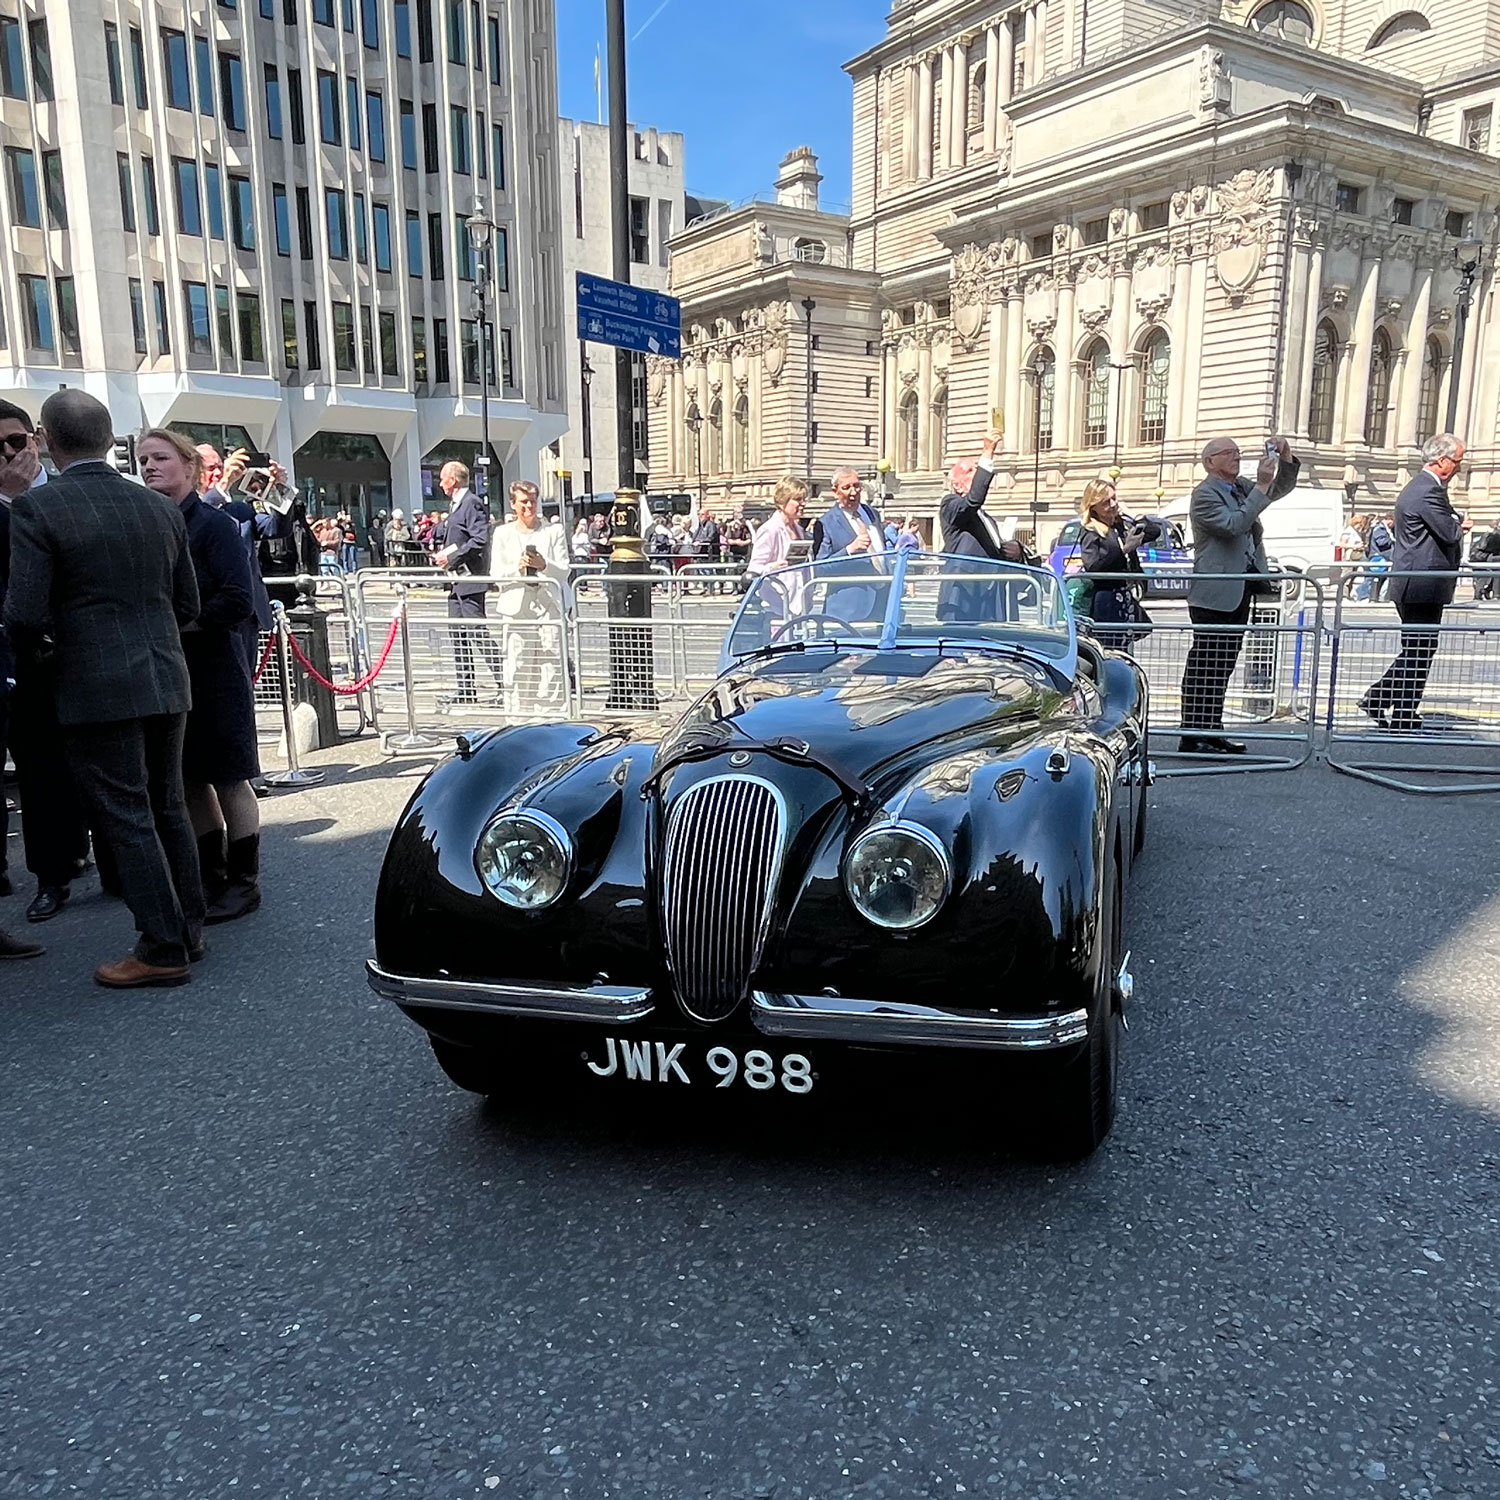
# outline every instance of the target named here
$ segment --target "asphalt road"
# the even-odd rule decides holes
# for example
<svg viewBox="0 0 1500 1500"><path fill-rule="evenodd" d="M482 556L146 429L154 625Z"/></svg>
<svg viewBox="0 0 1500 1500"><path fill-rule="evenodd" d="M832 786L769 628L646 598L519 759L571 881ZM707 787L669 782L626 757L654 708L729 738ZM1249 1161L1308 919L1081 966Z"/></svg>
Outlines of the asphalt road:
<svg viewBox="0 0 1500 1500"><path fill-rule="evenodd" d="M385 831L413 782L361 751L329 753L330 783L267 804L268 904L259 916L221 932L190 988L124 997L91 987L92 964L124 950L128 919L90 889L43 932L50 954L0 975L0 1495L500 1497L504 1500L982 1495L1054 1500L1500 1496L1500 856L1492 800L1409 800L1322 772L1160 783L1148 856L1127 917L1138 982L1120 1125L1096 1159L1074 1170L1039 1169L986 1144L986 1101L888 1095L859 1111L658 1110L648 1118L567 1097L531 1116L479 1105L441 1078L418 1032L364 989L370 898ZM0 923L20 927L23 897L0 904Z"/></svg>

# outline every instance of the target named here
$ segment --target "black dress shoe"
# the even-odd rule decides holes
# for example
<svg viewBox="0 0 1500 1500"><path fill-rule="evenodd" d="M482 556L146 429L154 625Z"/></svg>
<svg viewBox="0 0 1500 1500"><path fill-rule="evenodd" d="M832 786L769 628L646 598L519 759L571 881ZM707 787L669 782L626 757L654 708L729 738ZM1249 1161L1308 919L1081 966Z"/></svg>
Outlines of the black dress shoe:
<svg viewBox="0 0 1500 1500"><path fill-rule="evenodd" d="M1412 733L1419 732L1423 727L1424 722L1421 717L1415 714L1392 714L1386 727L1393 733Z"/></svg>
<svg viewBox="0 0 1500 1500"><path fill-rule="evenodd" d="M1390 727L1383 706L1372 703L1367 695L1359 700L1357 707L1374 721L1378 728L1386 729Z"/></svg>
<svg viewBox="0 0 1500 1500"><path fill-rule="evenodd" d="M70 899L70 888L66 886L53 886L39 885L36 894L26 910L27 922L36 923L45 922L58 914L62 907Z"/></svg>
<svg viewBox="0 0 1500 1500"><path fill-rule="evenodd" d="M1228 755L1241 755L1246 753L1248 745L1244 742L1221 736L1215 736L1207 739L1203 742L1209 753Z"/></svg>
<svg viewBox="0 0 1500 1500"><path fill-rule="evenodd" d="M12 936L0 929L0 960L14 959L18 960L34 958L42 955L44 951L40 946Z"/></svg>

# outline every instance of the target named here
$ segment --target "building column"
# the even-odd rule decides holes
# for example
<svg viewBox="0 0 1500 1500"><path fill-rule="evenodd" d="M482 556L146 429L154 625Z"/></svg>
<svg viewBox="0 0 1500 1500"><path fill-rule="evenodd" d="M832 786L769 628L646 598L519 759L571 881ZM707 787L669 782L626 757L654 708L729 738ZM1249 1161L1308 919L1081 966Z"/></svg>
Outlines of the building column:
<svg viewBox="0 0 1500 1500"><path fill-rule="evenodd" d="M899 456L898 432L899 426L899 398L898 349L895 344L887 344L883 351L882 376L882 435L880 455L894 464Z"/></svg>
<svg viewBox="0 0 1500 1500"><path fill-rule="evenodd" d="M1184 362L1182 435L1195 442L1204 436L1198 432L1198 410L1203 358L1203 328L1206 306L1208 259L1208 244L1207 240L1194 245L1189 270L1189 293L1184 354Z"/></svg>
<svg viewBox="0 0 1500 1500"><path fill-rule="evenodd" d="M928 458L932 448L931 411L934 385L933 378L933 361L930 337L919 346L918 399L918 436L917 449L919 470L929 467Z"/></svg>
<svg viewBox="0 0 1500 1500"><path fill-rule="evenodd" d="M923 179L930 178L933 173L933 117L934 101L933 56L923 56L919 64L917 126L917 176Z"/></svg>
<svg viewBox="0 0 1500 1500"><path fill-rule="evenodd" d="M989 156L996 150L998 138L998 115L1000 58L1001 54L1000 37L1001 31L1005 29L1003 24L990 27L986 32L985 89L983 111L983 152Z"/></svg>
<svg viewBox="0 0 1500 1500"><path fill-rule="evenodd" d="M1324 247L1321 238L1315 234L1309 260L1298 387L1295 406L1292 410L1288 431L1298 436L1308 437L1310 430L1310 404L1316 349L1317 332L1321 319L1320 309Z"/></svg>
<svg viewBox="0 0 1500 1500"><path fill-rule="evenodd" d="M1129 338L1130 334L1132 277L1122 248L1115 251L1112 278L1110 329L1110 350L1112 363L1118 365L1130 362ZM1128 370L1112 369L1108 408L1106 416L1106 440L1112 452L1116 445L1125 448L1130 422L1129 404L1134 396ZM1123 424L1124 431L1117 431L1118 424Z"/></svg>
<svg viewBox="0 0 1500 1500"><path fill-rule="evenodd" d="M1187 361L1187 328L1190 270L1188 256L1173 254L1173 284L1167 322L1170 344L1166 421L1167 442L1175 443L1187 435L1183 418L1185 372Z"/></svg>
<svg viewBox="0 0 1500 1500"><path fill-rule="evenodd" d="M1036 23L1035 9L1027 9L1019 13L1023 30L1021 41L1022 60L1021 83L1023 88L1031 86L1035 80L1034 66Z"/></svg>
<svg viewBox="0 0 1500 1500"><path fill-rule="evenodd" d="M954 43L952 51L953 63L953 106L951 111L950 152L951 166L963 167L967 160L968 78L967 49L962 42Z"/></svg>
<svg viewBox="0 0 1500 1500"><path fill-rule="evenodd" d="M920 154L919 150L921 70L917 63L906 68L905 78L904 140L903 145L904 178L908 183L917 180L920 167Z"/></svg>
<svg viewBox="0 0 1500 1500"><path fill-rule="evenodd" d="M1433 275L1431 266L1418 270L1404 344L1404 355L1394 443L1399 449L1408 450L1416 445L1421 388L1425 373L1427 332Z"/></svg>
<svg viewBox="0 0 1500 1500"><path fill-rule="evenodd" d="M1047 30L1048 0L1038 0L1034 13L1036 32L1033 48L1032 65L1034 69L1033 79L1039 82L1045 74L1049 38Z"/></svg>
<svg viewBox="0 0 1500 1500"><path fill-rule="evenodd" d="M1006 288L1005 305L1006 309L1004 389L1004 413L1006 421L1006 433L1002 451L1012 454L1021 452L1023 419L1021 398L1024 321L1024 304L1022 288L1018 280Z"/></svg>
<svg viewBox="0 0 1500 1500"><path fill-rule="evenodd" d="M1007 331L1005 322L1007 309L1005 301L989 302L988 329L988 359L987 404L985 422L987 431L994 409L1004 408L1004 355ZM1007 426L1012 419L1010 412L1005 410ZM987 289L984 294L988 300L989 294Z"/></svg>
<svg viewBox="0 0 1500 1500"><path fill-rule="evenodd" d="M1376 314L1376 297L1380 264L1378 255L1367 253L1362 263L1358 298L1347 370L1347 388L1344 409L1343 440L1346 444L1363 442Z"/></svg>
<svg viewBox="0 0 1500 1500"><path fill-rule="evenodd" d="M1015 38L1015 30L1010 17L1005 17L996 25L995 34L998 40L998 65L996 82L998 107L1003 108L1011 100L1013 89ZM996 139L998 145L998 119Z"/></svg>
<svg viewBox="0 0 1500 1500"><path fill-rule="evenodd" d="M1075 433L1074 408L1075 387L1074 348L1076 341L1075 316L1075 285L1071 266L1062 265L1056 271L1057 301L1056 354L1053 429L1053 450L1073 450Z"/></svg>
<svg viewBox="0 0 1500 1500"><path fill-rule="evenodd" d="M421 481L421 442L418 423L413 421L390 454L391 478L391 507L403 510L408 519L423 508Z"/></svg>

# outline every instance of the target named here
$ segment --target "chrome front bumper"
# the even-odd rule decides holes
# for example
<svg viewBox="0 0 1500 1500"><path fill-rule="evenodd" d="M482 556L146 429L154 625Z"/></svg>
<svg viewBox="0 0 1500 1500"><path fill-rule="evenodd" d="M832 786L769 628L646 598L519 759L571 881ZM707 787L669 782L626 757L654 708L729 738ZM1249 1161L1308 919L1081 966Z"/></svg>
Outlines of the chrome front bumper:
<svg viewBox="0 0 1500 1500"><path fill-rule="evenodd" d="M871 1045L907 1045L1028 1051L1064 1048L1087 1040L1087 1010L1016 1016L952 1011L930 1006L829 997L753 992L750 998L750 1020L766 1036L812 1040L832 1040ZM643 1022L655 1009L651 989L622 986L505 984L393 974L369 959L367 979L374 992L402 1006L487 1013L534 1019L620 1026Z"/></svg>

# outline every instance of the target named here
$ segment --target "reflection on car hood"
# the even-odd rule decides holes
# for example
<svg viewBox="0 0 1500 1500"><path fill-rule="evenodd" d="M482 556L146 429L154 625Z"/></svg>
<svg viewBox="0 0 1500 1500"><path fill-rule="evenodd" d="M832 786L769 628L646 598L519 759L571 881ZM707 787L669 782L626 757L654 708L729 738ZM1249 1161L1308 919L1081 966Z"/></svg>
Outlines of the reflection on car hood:
<svg viewBox="0 0 1500 1500"><path fill-rule="evenodd" d="M861 777L906 752L983 730L987 737L1030 733L1055 710L1061 696L1038 667L989 653L939 654L934 650L875 652L807 651L772 657L726 673L680 720L662 742L660 754L666 757L688 743L722 738L727 752L749 740L765 743L786 738L800 740Z"/></svg>

